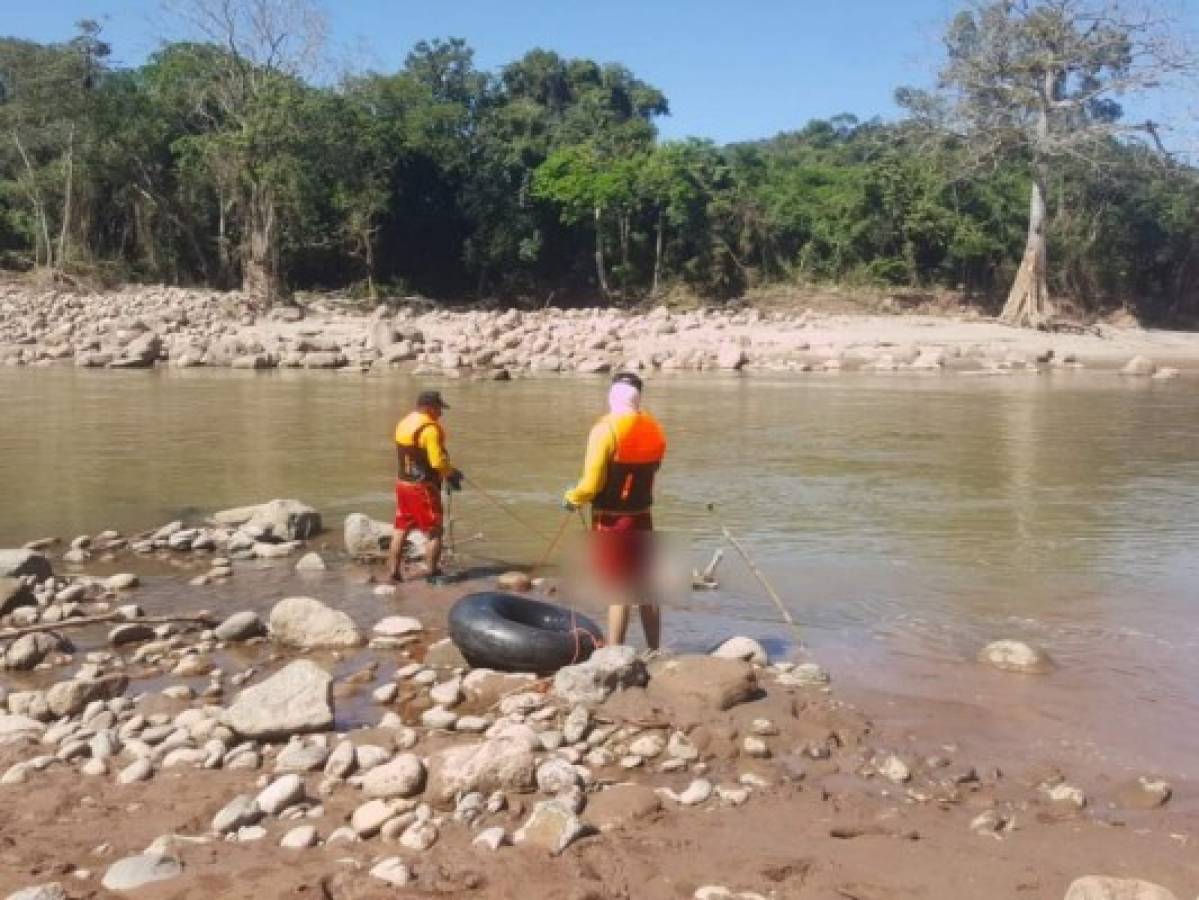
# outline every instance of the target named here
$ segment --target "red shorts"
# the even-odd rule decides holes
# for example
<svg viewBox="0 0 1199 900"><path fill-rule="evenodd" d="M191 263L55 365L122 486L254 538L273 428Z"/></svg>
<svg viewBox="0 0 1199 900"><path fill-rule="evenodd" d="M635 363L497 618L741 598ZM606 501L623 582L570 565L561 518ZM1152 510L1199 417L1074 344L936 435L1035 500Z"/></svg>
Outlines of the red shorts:
<svg viewBox="0 0 1199 900"><path fill-rule="evenodd" d="M424 532L440 529L443 523L443 514L440 491L437 485L396 480L396 512L394 524L397 530L418 530Z"/></svg>
<svg viewBox="0 0 1199 900"><path fill-rule="evenodd" d="M598 576L609 583L620 585L632 585L642 582L649 573L652 556L652 517L650 513L618 514L599 512L592 515L593 541L592 561Z"/></svg>

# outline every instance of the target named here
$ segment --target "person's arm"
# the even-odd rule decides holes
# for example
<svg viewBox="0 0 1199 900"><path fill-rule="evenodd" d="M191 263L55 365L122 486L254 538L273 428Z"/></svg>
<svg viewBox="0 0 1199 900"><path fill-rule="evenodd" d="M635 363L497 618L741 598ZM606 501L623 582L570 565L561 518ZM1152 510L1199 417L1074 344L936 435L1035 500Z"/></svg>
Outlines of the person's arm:
<svg viewBox="0 0 1199 900"><path fill-rule="evenodd" d="M576 507L591 502L603 487L606 478L609 462L616 450L615 435L606 421L602 420L590 431L582 476L574 488L566 492L565 497L566 502Z"/></svg>
<svg viewBox="0 0 1199 900"><path fill-rule="evenodd" d="M431 465L443 478L450 476L455 470L450 461L448 453L442 442L442 433L440 428L436 426L425 427L420 436L421 445L428 457Z"/></svg>

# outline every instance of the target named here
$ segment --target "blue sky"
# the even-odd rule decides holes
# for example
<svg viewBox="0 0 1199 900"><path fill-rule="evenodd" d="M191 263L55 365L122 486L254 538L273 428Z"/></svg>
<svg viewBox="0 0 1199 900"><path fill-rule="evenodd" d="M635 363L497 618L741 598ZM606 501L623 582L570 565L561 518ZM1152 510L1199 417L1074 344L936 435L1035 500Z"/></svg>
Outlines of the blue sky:
<svg viewBox="0 0 1199 900"><path fill-rule="evenodd" d="M539 45L569 55L621 62L668 95L673 114L659 124L665 137L700 135L722 142L768 136L802 126L808 120L849 111L863 118L894 116L893 89L900 84L930 85L939 60L938 29L958 5L954 0L724 0L506 0L327 0L336 59L359 68L395 70L415 41L435 37L464 37L475 49L479 66L492 69ZM157 46L162 35L178 36L180 28L157 0L0 0L0 32L50 42L70 35L74 21L86 17L101 19L117 60L135 65ZM1199 105L1193 98L1172 95L1147 110L1156 118L1178 120ZM1167 0L1183 11L1188 26L1199 32L1199 0Z"/></svg>

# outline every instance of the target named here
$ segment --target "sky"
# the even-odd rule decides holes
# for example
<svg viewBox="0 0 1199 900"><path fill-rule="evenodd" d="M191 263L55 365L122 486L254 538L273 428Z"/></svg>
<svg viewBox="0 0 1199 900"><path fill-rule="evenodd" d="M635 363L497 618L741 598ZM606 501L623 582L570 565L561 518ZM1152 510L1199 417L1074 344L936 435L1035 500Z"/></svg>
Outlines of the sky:
<svg viewBox="0 0 1199 900"><path fill-rule="evenodd" d="M345 67L389 71L397 69L416 40L461 36L475 49L478 66L493 69L535 47L627 65L637 76L661 89L670 100L671 114L658 123L664 137L702 136L721 143L765 137L802 127L809 120L849 112L863 119L896 116L892 92L899 85L931 86L940 60L939 29L960 4L953 0L606 0L325 0L332 31L332 55ZM77 19L98 18L120 64L138 64L167 36L181 36L181 25L155 0L0 0L0 32L44 42L68 38ZM1143 111L1158 120L1194 121L1199 98L1173 93ZM1165 0L1179 11L1187 29L1199 32L1199 0Z"/></svg>

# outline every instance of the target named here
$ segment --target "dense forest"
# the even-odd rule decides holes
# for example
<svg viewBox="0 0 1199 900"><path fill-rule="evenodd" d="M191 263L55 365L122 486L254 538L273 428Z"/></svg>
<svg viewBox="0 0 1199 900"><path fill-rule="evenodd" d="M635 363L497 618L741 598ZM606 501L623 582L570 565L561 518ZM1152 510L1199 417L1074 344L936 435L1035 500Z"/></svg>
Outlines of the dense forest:
<svg viewBox="0 0 1199 900"><path fill-rule="evenodd" d="M661 141L654 123L669 113L668 97L624 67L535 49L495 72L477 69L471 49L459 40L420 42L399 71L311 80L293 66L214 41L166 43L139 67L116 68L97 25L84 21L74 37L56 45L0 38L0 266L132 280L247 288L275 299L297 289L348 288L361 294L416 292L448 300L635 302L681 287L716 301L762 285L834 282L962 290L997 310L1021 261L1028 225L1029 165L1019 152L982 160L966 142L931 140L916 118L891 123L841 116L760 141L721 146L705 140ZM1125 305L1150 318L1185 318L1199 312L1199 180L1194 169L1114 136L1052 169L1048 218L1051 292L1090 312Z"/></svg>

